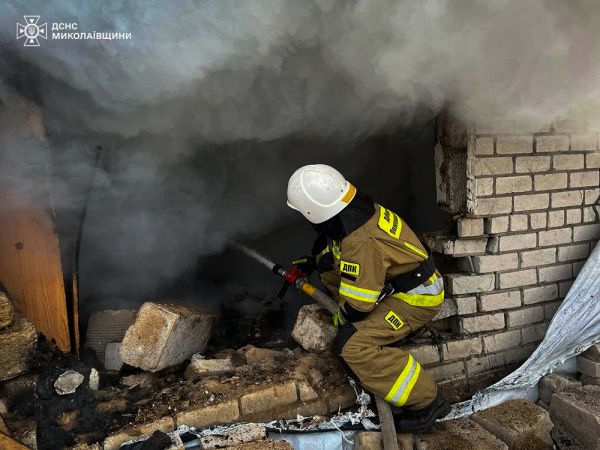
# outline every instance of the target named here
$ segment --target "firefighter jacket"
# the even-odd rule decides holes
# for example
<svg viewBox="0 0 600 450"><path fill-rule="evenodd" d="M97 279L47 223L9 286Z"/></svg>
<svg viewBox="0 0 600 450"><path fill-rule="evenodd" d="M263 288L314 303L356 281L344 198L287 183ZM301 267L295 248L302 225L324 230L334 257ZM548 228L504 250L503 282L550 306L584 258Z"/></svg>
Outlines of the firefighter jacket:
<svg viewBox="0 0 600 450"><path fill-rule="evenodd" d="M379 298L386 296L381 292L395 284L400 287L407 286L411 289L396 289L388 294L416 307L439 309L444 297L443 280L440 274L435 268L426 250L410 227L394 212L380 205L373 203L371 199L359 191L348 207L324 224L314 226L321 234L321 242L327 243L323 249L314 248L321 280L337 300L340 308L340 319L344 322L355 322L364 319L376 306ZM424 272L420 269L429 263L430 270ZM423 279L415 280L424 273L428 274ZM323 235L328 238L325 242Z"/></svg>

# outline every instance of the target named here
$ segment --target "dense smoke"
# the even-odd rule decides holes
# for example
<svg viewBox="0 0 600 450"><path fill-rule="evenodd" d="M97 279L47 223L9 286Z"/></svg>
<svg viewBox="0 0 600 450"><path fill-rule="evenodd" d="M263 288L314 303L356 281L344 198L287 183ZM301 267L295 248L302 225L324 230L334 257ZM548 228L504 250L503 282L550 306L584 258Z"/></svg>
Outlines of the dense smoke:
<svg viewBox="0 0 600 450"><path fill-rule="evenodd" d="M600 33L596 30L600 12L593 1L356 1L157 1L8 1L0 5L0 66L3 76L0 99L5 110L22 101L38 104L48 137L38 150L22 151L28 156L8 170L3 161L0 175L39 184L46 159L52 160L54 202L58 208L78 210L88 183L92 182L82 253L82 275L100 298L150 295L156 287L193 268L198 255L219 252L233 237L257 235L294 216L285 210L284 191L287 178L297 165L315 161L334 163L353 177L359 175L371 146L363 144L370 135L424 123L444 107L472 122L506 119L517 121L553 121L556 117L597 114L600 87ZM43 22L77 22L81 31L131 32L132 40L94 41L42 40L40 48L26 48L14 38L15 24L26 14L40 15ZM13 127L3 120L1 156L5 162L32 144L12 132ZM96 147L102 147L96 166Z"/></svg>

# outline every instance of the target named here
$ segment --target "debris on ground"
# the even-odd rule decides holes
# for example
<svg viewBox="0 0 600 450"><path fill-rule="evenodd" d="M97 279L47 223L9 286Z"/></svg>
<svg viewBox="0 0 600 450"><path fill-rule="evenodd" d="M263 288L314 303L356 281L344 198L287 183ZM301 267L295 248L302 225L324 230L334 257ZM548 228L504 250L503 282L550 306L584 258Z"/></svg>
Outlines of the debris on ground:
<svg viewBox="0 0 600 450"><path fill-rule="evenodd" d="M333 325L331 319L331 315L328 311L316 304L304 305L300 310L295 324L292 331L292 336L303 349L310 352L319 352L328 349L332 343L336 335L337 331Z"/></svg>
<svg viewBox="0 0 600 450"><path fill-rule="evenodd" d="M56 392L60 395L66 395L74 393L77 389L84 381L84 376L78 372L72 370L68 370L59 376L55 382L54 385Z"/></svg>

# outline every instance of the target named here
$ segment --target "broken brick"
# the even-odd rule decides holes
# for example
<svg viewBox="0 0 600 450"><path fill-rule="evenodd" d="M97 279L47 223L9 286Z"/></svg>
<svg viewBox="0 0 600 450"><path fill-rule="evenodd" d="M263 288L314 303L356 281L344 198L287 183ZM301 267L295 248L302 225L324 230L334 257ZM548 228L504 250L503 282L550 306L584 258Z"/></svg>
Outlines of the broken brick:
<svg viewBox="0 0 600 450"><path fill-rule="evenodd" d="M231 358L217 359L205 359L202 354L197 354L192 357L190 364L187 367L184 375L185 379L193 381L205 377L222 375L235 372L234 366Z"/></svg>
<svg viewBox="0 0 600 450"><path fill-rule="evenodd" d="M0 331L0 381L7 380L27 371L29 368L31 356L37 344L37 332L34 326L26 319L20 315L16 315L14 322L9 326Z"/></svg>
<svg viewBox="0 0 600 450"><path fill-rule="evenodd" d="M231 423L237 421L240 417L237 399L207 406L199 406L193 409L177 413L176 420L177 426L185 425L190 427L194 427L198 429L203 429L213 425Z"/></svg>
<svg viewBox="0 0 600 450"><path fill-rule="evenodd" d="M283 384L267 387L245 395L240 398L240 407L242 415L247 415L261 412L273 409L277 407L293 403L297 401L297 391L295 383L288 382Z"/></svg>
<svg viewBox="0 0 600 450"><path fill-rule="evenodd" d="M329 313L318 305L313 304L303 306L299 311L297 319L292 332L292 336L300 346L306 350L316 352L327 350L333 342L337 332L331 321L331 317Z"/></svg>

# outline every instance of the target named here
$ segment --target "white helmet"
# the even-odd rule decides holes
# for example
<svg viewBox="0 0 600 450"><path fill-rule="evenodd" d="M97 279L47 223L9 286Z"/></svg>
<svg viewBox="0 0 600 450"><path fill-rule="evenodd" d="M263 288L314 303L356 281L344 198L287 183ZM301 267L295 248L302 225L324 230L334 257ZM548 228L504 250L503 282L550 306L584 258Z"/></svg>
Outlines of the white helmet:
<svg viewBox="0 0 600 450"><path fill-rule="evenodd" d="M287 202L288 206L302 213L306 219L315 224L324 222L336 215L346 207L354 197L356 193L356 188L344 178L342 174L332 167L322 164L304 166L295 171L289 179L287 193Z"/></svg>

